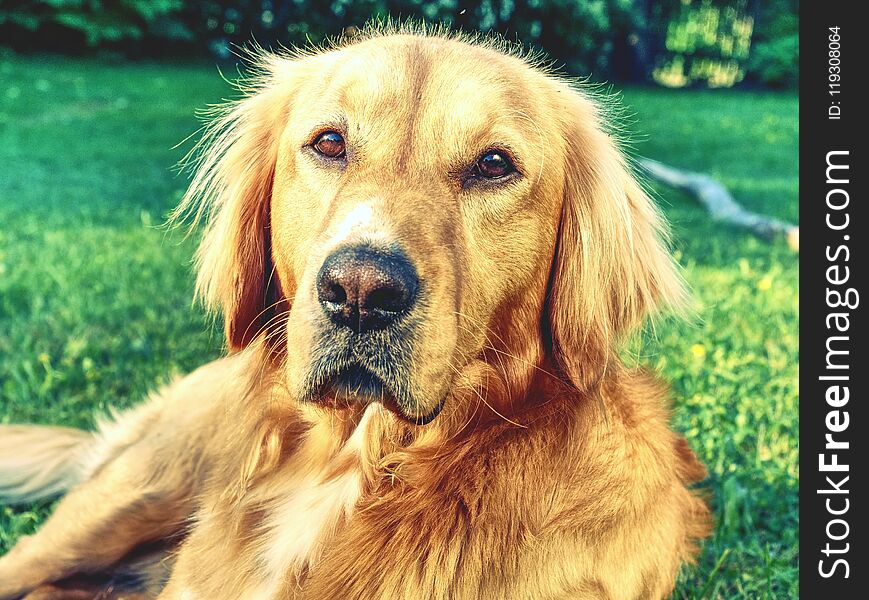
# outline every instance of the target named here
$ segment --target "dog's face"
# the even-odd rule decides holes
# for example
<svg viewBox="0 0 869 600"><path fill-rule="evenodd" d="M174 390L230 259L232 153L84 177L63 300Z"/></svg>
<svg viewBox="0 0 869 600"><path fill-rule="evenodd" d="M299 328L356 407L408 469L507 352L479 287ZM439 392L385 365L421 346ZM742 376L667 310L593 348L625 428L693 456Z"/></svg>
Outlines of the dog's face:
<svg viewBox="0 0 869 600"><path fill-rule="evenodd" d="M457 375L484 347L486 330L497 310L510 301L540 311L558 224L558 187L543 169L548 144L535 124L548 118L522 94L534 89L532 82L504 68L513 60L476 49L467 57L467 48L426 39L394 37L360 44L314 59L292 99L281 139L271 203L272 247L277 276L292 287L293 303L287 323L287 378L300 398L363 401L381 398L411 420L425 422L437 415Z"/></svg>
<svg viewBox="0 0 869 600"><path fill-rule="evenodd" d="M200 251L200 288L223 306L230 345L240 349L262 334L280 351L283 380L296 398L329 406L363 405L378 400L410 422L426 424L454 399L457 387L484 390L500 379L502 395L514 401L541 366L557 369L579 389L592 384L605 367L617 337L659 302L679 294L680 286L660 242L657 214L631 177L611 139L601 130L597 109L588 99L515 57L449 39L392 34L299 59L270 57L263 80L249 98L235 105L206 141L212 144L188 197L212 196L218 207Z"/></svg>

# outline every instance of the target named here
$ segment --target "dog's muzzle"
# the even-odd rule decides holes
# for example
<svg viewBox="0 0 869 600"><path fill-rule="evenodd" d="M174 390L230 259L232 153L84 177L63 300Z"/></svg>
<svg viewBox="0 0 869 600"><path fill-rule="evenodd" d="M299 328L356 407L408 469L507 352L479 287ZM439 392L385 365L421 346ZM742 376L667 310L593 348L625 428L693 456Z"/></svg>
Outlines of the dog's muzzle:
<svg viewBox="0 0 869 600"><path fill-rule="evenodd" d="M409 393L408 380L419 310L421 281L413 264L403 252L396 248L377 248L367 244L341 247L325 259L317 275L316 292L323 315L313 355L311 375L306 396L309 400L336 402L340 404L379 401L416 423L429 422L439 410L423 417L416 416L416 403Z"/></svg>

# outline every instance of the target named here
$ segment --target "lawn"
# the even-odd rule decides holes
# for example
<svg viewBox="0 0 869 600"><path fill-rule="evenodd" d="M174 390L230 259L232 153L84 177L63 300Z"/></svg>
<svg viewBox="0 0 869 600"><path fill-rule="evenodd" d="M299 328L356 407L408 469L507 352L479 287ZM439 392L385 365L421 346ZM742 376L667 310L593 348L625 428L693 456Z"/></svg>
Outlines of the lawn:
<svg viewBox="0 0 869 600"><path fill-rule="evenodd" d="M194 111L231 93L214 67L184 64L131 64L55 58L25 58L0 54L0 421L91 426L95 413L130 405L174 373L182 373L221 353L221 333L192 305L191 242L158 227L183 191L186 179L170 170L187 146L173 147L197 128ZM641 361L657 368L674 387L674 422L711 470L706 486L715 508L716 526L697 567L684 569L676 598L798 598L798 257L782 242L768 244L739 231L711 223L699 207L682 195L659 188L660 202L673 225L675 251L695 294L696 319L662 323L634 349ZM681 167L714 173L750 208L794 221L798 218L797 101L795 94L630 89L625 91L635 152ZM38 526L51 504L0 509L0 553Z"/></svg>

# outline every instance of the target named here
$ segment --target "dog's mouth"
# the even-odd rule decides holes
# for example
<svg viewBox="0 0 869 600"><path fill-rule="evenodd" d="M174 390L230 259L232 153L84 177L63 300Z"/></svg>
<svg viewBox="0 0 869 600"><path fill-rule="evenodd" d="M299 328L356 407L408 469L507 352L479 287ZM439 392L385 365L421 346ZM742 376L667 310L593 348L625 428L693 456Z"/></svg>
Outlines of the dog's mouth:
<svg viewBox="0 0 869 600"><path fill-rule="evenodd" d="M358 362L353 362L348 364L331 366L325 369L317 370L309 387L306 400L327 406L339 408L360 405L366 405L372 402L379 402L390 408L397 408L400 404L392 387L387 383L383 377L377 374L370 368Z"/></svg>
<svg viewBox="0 0 869 600"><path fill-rule="evenodd" d="M337 408L368 404L378 402L405 420L417 425L424 425L432 421L441 411L443 403L439 403L432 411L423 415L416 414L408 401L401 399L387 381L365 365L354 363L337 369L333 373L320 377L320 383L311 390L308 400L323 405Z"/></svg>
<svg viewBox="0 0 869 600"><path fill-rule="evenodd" d="M326 394L350 400L356 399L365 401L380 400L393 396L389 391L384 381L370 370L360 364L341 368L326 384L327 389L323 390Z"/></svg>

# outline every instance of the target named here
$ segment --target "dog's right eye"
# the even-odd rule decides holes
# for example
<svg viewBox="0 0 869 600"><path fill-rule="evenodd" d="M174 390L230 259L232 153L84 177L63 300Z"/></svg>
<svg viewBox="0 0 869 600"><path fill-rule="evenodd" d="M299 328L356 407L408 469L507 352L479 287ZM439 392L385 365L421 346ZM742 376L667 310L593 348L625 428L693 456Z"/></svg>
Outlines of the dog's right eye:
<svg viewBox="0 0 869 600"><path fill-rule="evenodd" d="M344 156L346 151L345 145L345 141L342 135L335 131L330 130L319 134L312 144L312 146L317 153L328 158L340 158Z"/></svg>
<svg viewBox="0 0 869 600"><path fill-rule="evenodd" d="M496 179L504 177L515 171L515 168L505 153L494 150L490 150L480 157L475 166L478 173L487 179Z"/></svg>

